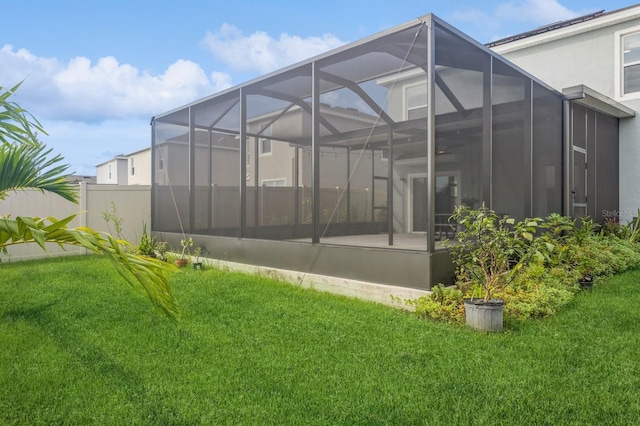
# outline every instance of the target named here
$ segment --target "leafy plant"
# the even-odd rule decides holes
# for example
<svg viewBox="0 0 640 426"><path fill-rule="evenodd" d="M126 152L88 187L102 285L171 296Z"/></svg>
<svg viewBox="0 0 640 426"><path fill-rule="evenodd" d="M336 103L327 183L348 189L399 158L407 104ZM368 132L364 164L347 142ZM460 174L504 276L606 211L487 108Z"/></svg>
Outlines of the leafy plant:
<svg viewBox="0 0 640 426"><path fill-rule="evenodd" d="M438 284L432 288L432 294L407 302L415 307L415 312L421 316L432 319L451 323L460 324L464 323L464 313L463 294L459 289L452 287L446 287L442 284Z"/></svg>
<svg viewBox="0 0 640 426"><path fill-rule="evenodd" d="M196 262L200 262L201 261L200 257L202 253L202 248L203 247L199 246L195 248L193 254L196 259Z"/></svg>
<svg viewBox="0 0 640 426"><path fill-rule="evenodd" d="M180 256L180 259L184 259L189 256L190 256L190 248L193 247L194 242L193 241L192 237L187 237L189 238L182 238L180 242L182 249Z"/></svg>
<svg viewBox="0 0 640 426"><path fill-rule="evenodd" d="M629 228L629 233L628 240L632 243L639 243L640 241L640 209L638 209L636 216L635 221L631 222L627 225L628 230Z"/></svg>
<svg viewBox="0 0 640 426"><path fill-rule="evenodd" d="M168 249L168 243L164 241L160 241L156 243L155 247L158 257L162 260L167 260L166 257L166 253Z"/></svg>
<svg viewBox="0 0 640 426"><path fill-rule="evenodd" d="M138 244L136 248L138 254L151 257L155 257L156 253L156 242L154 237L150 235L147 231L147 227L146 223L143 223L143 228L142 235Z"/></svg>
<svg viewBox="0 0 640 426"><path fill-rule="evenodd" d="M113 234L111 227L112 222L115 230L115 234L119 238L123 239L122 235L124 219L117 214L115 202L111 202L111 206L110 210L101 210L101 216L106 223L109 233Z"/></svg>

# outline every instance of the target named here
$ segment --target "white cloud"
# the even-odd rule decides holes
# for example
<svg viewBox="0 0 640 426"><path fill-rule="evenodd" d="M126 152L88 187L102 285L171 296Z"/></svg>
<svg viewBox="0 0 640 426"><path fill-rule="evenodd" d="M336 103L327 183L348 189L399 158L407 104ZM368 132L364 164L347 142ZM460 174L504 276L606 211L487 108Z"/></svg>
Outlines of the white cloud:
<svg viewBox="0 0 640 426"><path fill-rule="evenodd" d="M15 100L39 118L62 119L81 121L99 121L112 118L147 117L225 89L231 85L231 77L227 74L215 72L208 77L199 65L191 61L179 60L169 66L163 74L153 75L128 64L121 64L115 57L103 57L94 63L86 57L76 57L65 64L56 59L38 57L23 49L15 50L10 44L0 48L0 85L10 86L26 78Z"/></svg>
<svg viewBox="0 0 640 426"><path fill-rule="evenodd" d="M217 32L208 32L200 44L233 69L248 71L253 70L265 73L298 62L342 45L346 43L331 34L325 34L321 37L310 37L304 38L283 33L277 39L260 30L246 37L238 27L224 23Z"/></svg>

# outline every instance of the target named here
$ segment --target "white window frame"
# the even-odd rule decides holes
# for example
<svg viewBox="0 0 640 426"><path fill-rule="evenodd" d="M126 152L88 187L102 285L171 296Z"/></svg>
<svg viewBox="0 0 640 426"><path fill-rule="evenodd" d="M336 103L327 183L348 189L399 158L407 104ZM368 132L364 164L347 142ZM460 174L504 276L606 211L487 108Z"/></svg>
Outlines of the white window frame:
<svg viewBox="0 0 640 426"><path fill-rule="evenodd" d="M265 179L261 181L261 185L265 187L285 187L286 185L286 178L280 178L276 179ZM270 185L273 183L283 183L280 185Z"/></svg>
<svg viewBox="0 0 640 426"><path fill-rule="evenodd" d="M135 157L131 157L130 160L130 170L131 176L135 176Z"/></svg>
<svg viewBox="0 0 640 426"><path fill-rule="evenodd" d="M112 178L112 163L108 163L108 180L111 180Z"/></svg>
<svg viewBox="0 0 640 426"><path fill-rule="evenodd" d="M409 111L424 108L429 108L428 101L427 104L415 107L409 108L408 102L409 98L407 94L408 89L418 86L426 86L427 92L427 100L428 98L428 83L421 81L405 85L403 88L403 108L404 120L409 120Z"/></svg>
<svg viewBox="0 0 640 426"><path fill-rule="evenodd" d="M615 32L615 46L614 50L615 70L614 82L615 84L615 94L616 100L625 100L640 99L640 91L627 94L624 94L624 55L623 51L624 47L623 38L626 36L633 35L640 32L640 26L629 28L624 30Z"/></svg>

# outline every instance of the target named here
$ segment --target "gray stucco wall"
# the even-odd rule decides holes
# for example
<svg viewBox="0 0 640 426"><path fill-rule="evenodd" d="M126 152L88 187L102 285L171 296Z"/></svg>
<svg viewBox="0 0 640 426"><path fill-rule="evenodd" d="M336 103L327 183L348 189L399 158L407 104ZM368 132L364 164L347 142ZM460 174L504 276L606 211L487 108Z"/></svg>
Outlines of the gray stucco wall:
<svg viewBox="0 0 640 426"><path fill-rule="evenodd" d="M620 36L620 32L640 30L640 18L622 23L550 40L540 44L535 44L536 37L532 37L526 41L525 47L516 50L509 44L496 47L494 50L525 70L560 91L565 88L583 84L635 110L640 113L640 98L628 97L621 97L616 89L619 80L615 76L621 70L617 63L619 56L615 54L618 46L616 41ZM640 192L638 185L640 176L640 117L620 119L619 127L620 131L620 198L619 202L621 223L625 223L635 217L640 206Z"/></svg>

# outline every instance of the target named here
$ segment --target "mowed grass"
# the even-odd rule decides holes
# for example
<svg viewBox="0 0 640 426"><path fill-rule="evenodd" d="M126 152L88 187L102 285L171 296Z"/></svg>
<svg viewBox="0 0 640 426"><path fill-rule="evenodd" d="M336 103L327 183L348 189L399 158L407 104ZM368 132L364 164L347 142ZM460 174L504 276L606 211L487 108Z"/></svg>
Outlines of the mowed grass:
<svg viewBox="0 0 640 426"><path fill-rule="evenodd" d="M605 281L590 292L585 292L554 318L513 326L504 334L492 335L418 319L411 314L369 303L323 294L264 278L215 270L195 271L187 269L171 278L184 314L178 325L160 316L142 296L133 292L102 257L87 256L0 265L0 424L293 424L318 425L517 424L636 425L640 418L640 272L634 271Z"/></svg>

